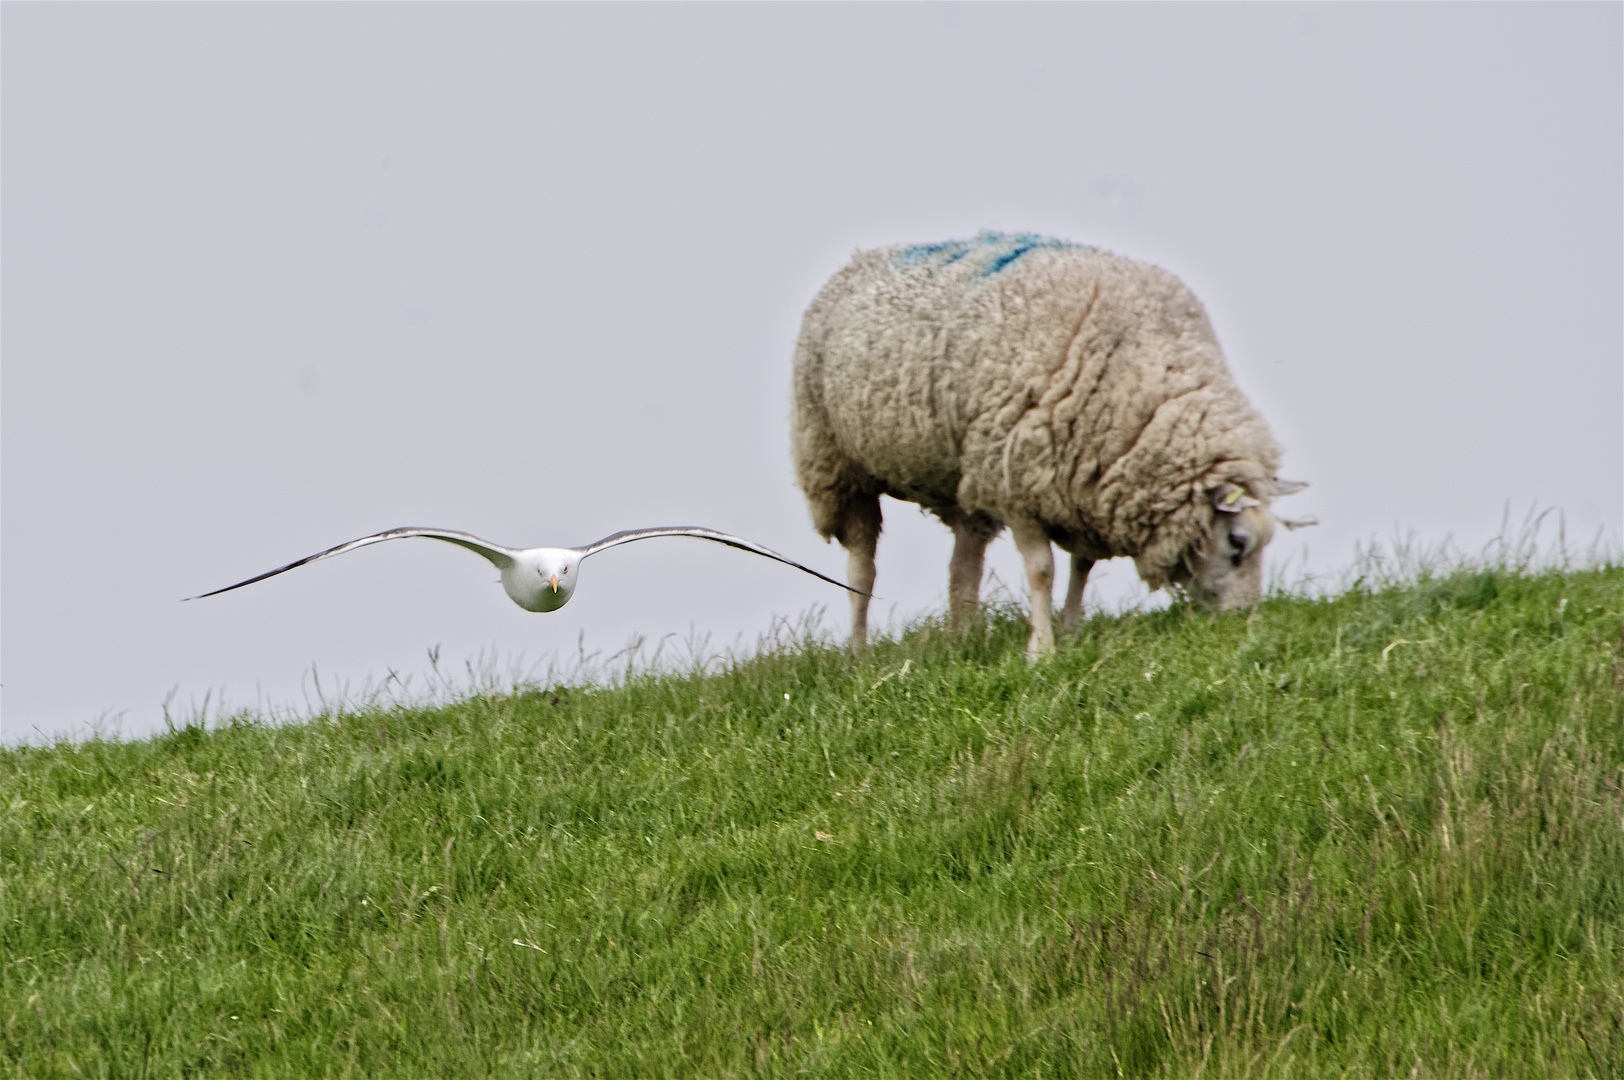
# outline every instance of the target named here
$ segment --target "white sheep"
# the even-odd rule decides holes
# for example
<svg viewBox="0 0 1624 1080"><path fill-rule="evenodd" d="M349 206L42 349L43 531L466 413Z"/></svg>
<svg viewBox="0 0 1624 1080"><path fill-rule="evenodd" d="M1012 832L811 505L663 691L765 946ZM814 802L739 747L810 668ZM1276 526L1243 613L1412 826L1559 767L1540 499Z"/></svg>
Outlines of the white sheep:
<svg viewBox="0 0 1624 1080"><path fill-rule="evenodd" d="M977 610L985 547L1007 522L1023 559L1031 595L1031 654L1053 649L1051 540L1071 554L1073 571L1062 614L1062 626L1075 625L1088 572L1097 559L1130 555L1151 588L1181 584L1196 603L1217 610L1250 605L1262 594L1262 550L1273 534L1270 500L1303 486L1275 478L1281 451L1263 420L1233 383L1203 306L1173 274L1093 248L1039 236L984 233L968 241L893 246L859 253L821 289L804 316L795 356L792 435L796 474L818 531L847 548L850 585L866 594L873 590L881 494L921 504L954 530L955 544L950 566L950 624L961 625ZM866 649L868 595L853 595L853 649Z"/></svg>

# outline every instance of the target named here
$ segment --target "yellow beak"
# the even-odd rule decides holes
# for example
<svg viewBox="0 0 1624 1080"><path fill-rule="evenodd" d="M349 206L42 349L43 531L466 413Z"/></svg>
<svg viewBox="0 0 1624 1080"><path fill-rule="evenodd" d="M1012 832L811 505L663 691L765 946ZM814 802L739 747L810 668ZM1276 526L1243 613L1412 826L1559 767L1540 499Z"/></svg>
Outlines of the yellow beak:
<svg viewBox="0 0 1624 1080"><path fill-rule="evenodd" d="M549 577L549 584L554 592L556 592L559 584L559 577L555 574Z"/></svg>

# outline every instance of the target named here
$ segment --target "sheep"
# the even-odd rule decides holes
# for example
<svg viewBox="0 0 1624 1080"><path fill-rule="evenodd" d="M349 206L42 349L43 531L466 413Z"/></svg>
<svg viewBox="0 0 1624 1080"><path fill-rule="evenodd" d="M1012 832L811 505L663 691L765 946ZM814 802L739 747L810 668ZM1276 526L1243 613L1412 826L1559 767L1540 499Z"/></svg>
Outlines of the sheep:
<svg viewBox="0 0 1624 1080"><path fill-rule="evenodd" d="M1008 524L1022 557L1031 595L1029 656L1053 651L1051 541L1070 554L1072 574L1062 611L1062 627L1076 626L1088 572L1097 559L1130 555L1150 588L1181 586L1200 607L1222 610L1255 604L1262 590L1262 553L1276 522L1270 500L1306 486L1276 478L1281 451L1264 421L1234 384L1203 306L1177 278L1159 268L1082 245L1034 235L988 233L966 240L862 250L822 288L804 315L793 362L792 445L796 475L818 533L846 547L852 596L852 649L867 648L867 610L875 579L874 556L882 524L880 494L920 504L950 527L956 537L949 570L949 623L960 628L977 612L986 545Z"/></svg>

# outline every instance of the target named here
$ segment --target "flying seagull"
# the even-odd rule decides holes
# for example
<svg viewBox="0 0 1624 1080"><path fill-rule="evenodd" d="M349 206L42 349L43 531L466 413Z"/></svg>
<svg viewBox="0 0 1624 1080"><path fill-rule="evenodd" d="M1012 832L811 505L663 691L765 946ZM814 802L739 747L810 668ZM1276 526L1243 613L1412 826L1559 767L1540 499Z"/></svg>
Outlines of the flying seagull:
<svg viewBox="0 0 1624 1080"><path fill-rule="evenodd" d="M708 540L768 557L860 595L857 590L749 540L703 527L675 526L619 531L583 547L514 549L494 544L464 532L430 528L406 527L391 529L348 542L224 588L186 599L190 600L216 595L258 582L304 565L382 541L410 537L426 537L455 544L480 554L498 568L506 594L520 607L531 612L551 612L563 607L573 595L578 583L580 562L589 556L626 543L656 537L681 536Z"/></svg>

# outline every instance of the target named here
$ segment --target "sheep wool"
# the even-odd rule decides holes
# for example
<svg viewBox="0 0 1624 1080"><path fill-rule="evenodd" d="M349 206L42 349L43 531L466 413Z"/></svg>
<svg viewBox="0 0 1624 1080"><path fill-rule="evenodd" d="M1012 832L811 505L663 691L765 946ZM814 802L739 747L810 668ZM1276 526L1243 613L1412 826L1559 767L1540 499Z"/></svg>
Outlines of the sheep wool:
<svg viewBox="0 0 1624 1080"><path fill-rule="evenodd" d="M822 288L806 312L795 352L792 439L797 478L819 533L848 545L872 502L870 530L878 536L878 494L919 503L951 525L977 521L989 537L1003 523L1026 522L1083 560L1130 555L1152 589L1189 576L1178 568L1207 542L1215 521L1214 492L1239 490L1265 507L1274 494L1280 449L1264 421L1234 383L1202 304L1176 277L1159 268L1079 244L1028 234L981 233L973 239L862 250Z"/></svg>

